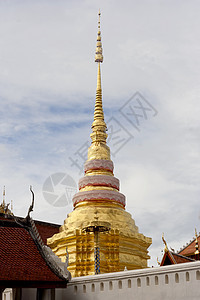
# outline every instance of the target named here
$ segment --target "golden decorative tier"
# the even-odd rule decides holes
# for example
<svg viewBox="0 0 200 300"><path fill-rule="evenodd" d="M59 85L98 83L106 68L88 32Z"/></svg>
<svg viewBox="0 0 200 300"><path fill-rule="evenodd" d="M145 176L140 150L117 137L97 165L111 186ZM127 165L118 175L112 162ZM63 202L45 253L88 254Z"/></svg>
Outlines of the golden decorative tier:
<svg viewBox="0 0 200 300"><path fill-rule="evenodd" d="M74 277L94 274L94 233L91 232L85 233L83 229L90 226L98 217L99 224L109 222L111 229L107 232L99 232L100 264L100 272L105 273L119 271L123 271L126 266L128 270L143 268L147 267L147 259L149 259L147 249L151 244L151 238L146 237L142 234L138 233L138 229L130 214L121 208L104 203L103 204L97 203L92 205L86 202L85 205L77 208L71 213L67 217L60 229L60 233L56 234L50 239L48 239L48 244L57 255L64 261L66 257L66 246L69 254L69 265L68 269L72 275Z"/></svg>
<svg viewBox="0 0 200 300"><path fill-rule="evenodd" d="M69 214L61 227L59 233L48 239L48 244L56 254L65 262L67 250L69 255L69 265L68 269L71 273L73 277L94 274L121 271L126 267L129 270L143 268L147 267L147 261L149 258L147 249L151 244L151 239L138 232L138 228L128 212L125 211L125 196L119 192L119 180L113 176L113 163L110 159L110 150L106 143L107 136L106 132L107 128L105 123L102 102L101 76L100 65L103 61L100 26L100 20L99 18L98 29L97 44L95 60L98 64L96 100L95 104L94 117L91 136L92 143L88 150L88 159L85 164L85 176L79 180L79 191L73 198L74 211Z"/></svg>

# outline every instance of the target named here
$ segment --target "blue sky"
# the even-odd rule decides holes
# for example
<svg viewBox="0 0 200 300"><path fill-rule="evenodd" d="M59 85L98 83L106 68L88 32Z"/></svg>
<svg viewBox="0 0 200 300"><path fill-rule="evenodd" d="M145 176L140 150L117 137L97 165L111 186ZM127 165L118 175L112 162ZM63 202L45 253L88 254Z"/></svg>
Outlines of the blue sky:
<svg viewBox="0 0 200 300"><path fill-rule="evenodd" d="M164 232L169 245L177 250L192 238L195 226L200 231L199 181L200 177L200 143L199 139L200 123L199 118L200 108L199 89L200 66L199 13L200 5L199 1L178 1L145 0L141 1L101 1L102 21L102 37L104 60L102 67L103 100L106 122L114 116L132 137L114 156L115 174L120 180L122 192L126 195L127 209L132 215L141 233L154 238L149 254L153 257L149 265L156 264L156 257L161 258L162 241L160 236ZM75 157L75 152L89 140L95 96L97 67L94 61L97 27L98 1L24 1L1 1L0 6L0 157L0 189L6 184L6 201L13 200L15 215L25 216L31 199L28 185L32 185L36 195L36 205L32 216L36 219L62 224L67 215L72 209L71 203L63 208L51 206L44 198L42 192L44 181L53 174L62 172L70 175L77 183L80 176L79 169L71 165L69 157ZM119 110L137 91L159 112L154 117L150 114L140 125L139 132L122 115Z"/></svg>

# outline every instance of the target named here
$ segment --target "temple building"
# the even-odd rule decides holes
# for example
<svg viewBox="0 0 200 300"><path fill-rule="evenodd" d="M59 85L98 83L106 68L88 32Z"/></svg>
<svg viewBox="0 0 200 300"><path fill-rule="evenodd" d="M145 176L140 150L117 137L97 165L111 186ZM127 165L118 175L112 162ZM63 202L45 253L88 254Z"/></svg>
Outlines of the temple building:
<svg viewBox="0 0 200 300"><path fill-rule="evenodd" d="M147 237L140 233L131 216L125 209L126 203L125 196L119 190L119 180L114 176L113 171L114 167L110 155L110 150L106 143L107 136L106 132L107 128L104 119L104 114L102 104L101 71L100 65L103 61L101 37L100 24L100 11L99 18L95 61L98 65L96 99L91 137L92 143L88 150L88 158L84 166L85 173L83 178L79 179L79 192L73 196L73 202L74 210L67 217L63 224L60 228L60 232L49 238L47 242L55 254L64 261L66 258L66 252L69 256L69 264L68 269L71 273L73 277L121 271L125 269L130 270L146 268L149 257L147 248L152 244L151 238Z"/></svg>
<svg viewBox="0 0 200 300"><path fill-rule="evenodd" d="M0 299L7 300L11 300L36 299L40 300L47 299L55 299L55 288L66 288L67 284L71 279L71 275L67 269L67 262L62 262L52 251L46 244L47 237L51 236L54 233L58 232L58 225L39 221L35 221L30 217L30 213L33 209L34 203L34 194L31 188L31 190L33 197L31 206L29 208L27 216L23 218L15 216L8 209L0 213L0 281ZM2 207L5 203L5 187L4 187Z"/></svg>
<svg viewBox="0 0 200 300"><path fill-rule="evenodd" d="M164 252L161 262L159 265L162 266L177 264L189 262L193 262L197 260L200 260L199 243L200 243L200 233L198 234L197 235L197 231L195 228L195 238L188 243L184 246L179 251L175 252L175 250L171 248L172 249L169 249L167 243L164 238L164 236L163 235L162 239L165 245Z"/></svg>

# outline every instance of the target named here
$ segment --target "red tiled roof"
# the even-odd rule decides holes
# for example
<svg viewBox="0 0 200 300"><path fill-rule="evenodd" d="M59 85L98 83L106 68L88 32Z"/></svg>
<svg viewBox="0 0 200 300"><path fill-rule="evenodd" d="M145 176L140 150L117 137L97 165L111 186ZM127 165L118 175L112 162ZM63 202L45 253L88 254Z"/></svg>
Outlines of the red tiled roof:
<svg viewBox="0 0 200 300"><path fill-rule="evenodd" d="M55 234L59 232L59 229L60 225L49 223L38 221L34 221L40 235L45 245L47 244L47 238L49 238L53 236Z"/></svg>
<svg viewBox="0 0 200 300"><path fill-rule="evenodd" d="M177 264L182 263L184 263L194 261L194 260L188 258L183 256L176 253L172 253L173 256Z"/></svg>
<svg viewBox="0 0 200 300"><path fill-rule="evenodd" d="M35 220L34 221L34 222L36 226L42 240L45 245L47 244L47 238L49 238L53 236L55 234L59 232L60 225L46 222ZM7 220L15 222L13 217L11 216L0 213L0 220ZM24 219L20 217L16 217L20 220L22 220Z"/></svg>
<svg viewBox="0 0 200 300"><path fill-rule="evenodd" d="M29 285L31 282L35 282L35 285L41 286L41 282L44 282L45 284L52 283L53 288L53 283L57 286L63 287L66 286L67 280L52 267L44 253L40 244L37 239L32 232L29 226L22 226L18 224L14 221L4 219L0 221L0 285L5 281L12 285L12 282L22 282Z"/></svg>
<svg viewBox="0 0 200 300"><path fill-rule="evenodd" d="M193 240L193 241L182 250L178 253L185 256L189 256L194 255L194 254L196 250L195 246L196 242L195 243L196 239ZM200 236L198 236L197 241L198 239L199 250L200 252Z"/></svg>

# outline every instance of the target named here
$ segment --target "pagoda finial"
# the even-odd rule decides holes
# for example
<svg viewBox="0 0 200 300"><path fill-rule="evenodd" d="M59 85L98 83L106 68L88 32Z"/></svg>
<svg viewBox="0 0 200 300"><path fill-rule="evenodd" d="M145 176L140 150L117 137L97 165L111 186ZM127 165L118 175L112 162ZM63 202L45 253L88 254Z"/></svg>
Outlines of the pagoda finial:
<svg viewBox="0 0 200 300"><path fill-rule="evenodd" d="M97 63L101 62L101 63L103 62L102 47L101 38L100 23L100 15L101 17L100 8L99 10L99 14L98 14L99 16L98 27L97 40L95 58L95 62L99 62Z"/></svg>
<svg viewBox="0 0 200 300"><path fill-rule="evenodd" d="M94 120L92 124L92 127L93 131L91 135L92 143L106 143L107 133L106 135L107 126L106 128L106 123L104 121L104 115L102 103L102 97L101 78L101 74L100 65L103 61L102 48L101 38L100 23L100 16L101 14L99 9L98 33L97 36L97 40L95 56L95 60L98 64L97 82L96 97L94 115Z"/></svg>
<svg viewBox="0 0 200 300"><path fill-rule="evenodd" d="M94 116L94 122L92 126L93 127L96 125L94 124L100 125L105 127L104 130L106 130L106 125L104 121L104 115L103 111L102 102L102 95L101 80L101 76L100 63L104 62L103 61L102 48L101 38L100 23L100 16L101 14L99 9L99 14L98 29L97 40L95 56L95 62L99 63L98 64L97 82L96 99L95 107ZM95 122L95 121L99 121L103 121L103 122Z"/></svg>
<svg viewBox="0 0 200 300"><path fill-rule="evenodd" d="M106 132L107 128L106 124L104 120L104 115L102 103L102 97L101 78L101 74L100 65L103 61L102 48L101 38L100 23L100 16L101 14L99 10L98 32L97 36L97 40L95 56L95 62L97 62L98 63L97 82L96 97L94 113L94 120L92 124L92 132L90 136L92 140L92 145L89 147L88 152L88 160L90 160L99 159L110 160L110 150L106 143L107 136Z"/></svg>

